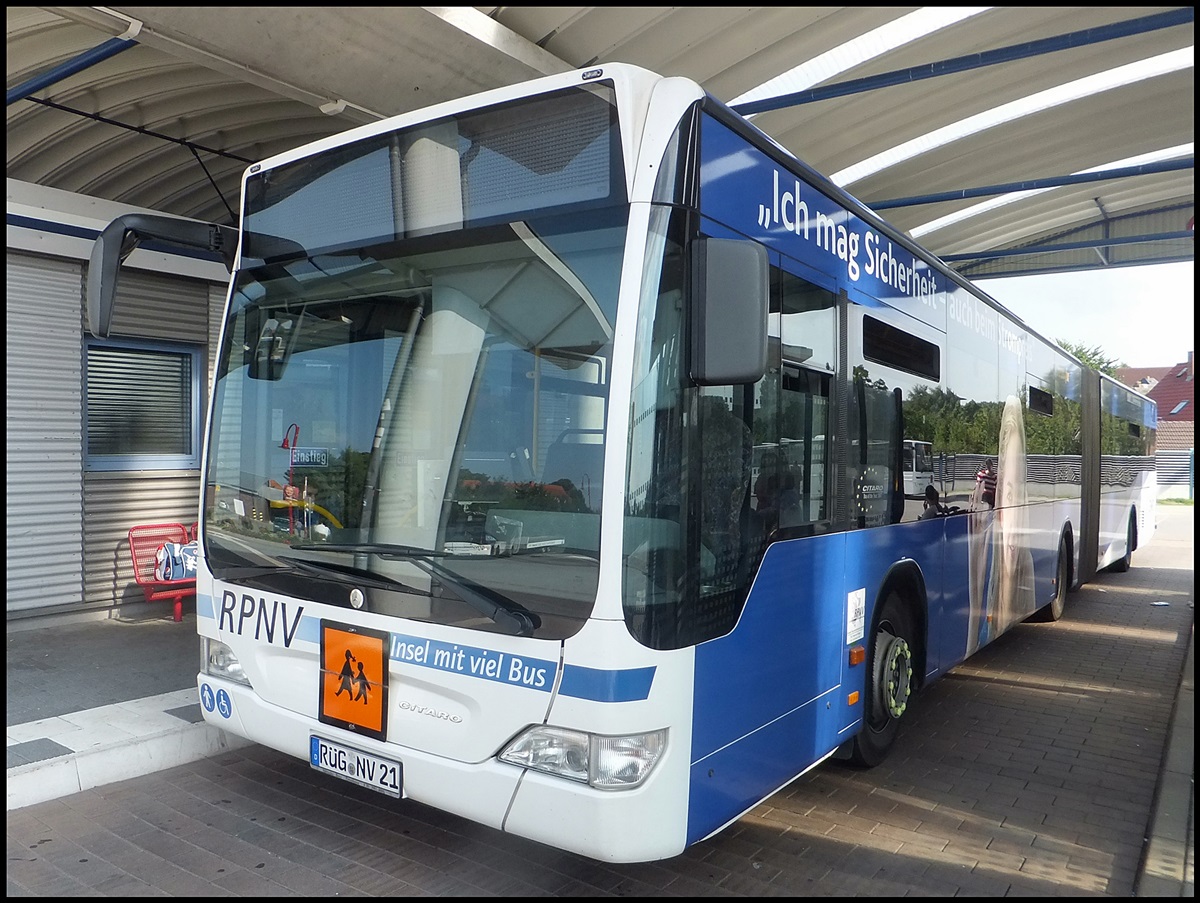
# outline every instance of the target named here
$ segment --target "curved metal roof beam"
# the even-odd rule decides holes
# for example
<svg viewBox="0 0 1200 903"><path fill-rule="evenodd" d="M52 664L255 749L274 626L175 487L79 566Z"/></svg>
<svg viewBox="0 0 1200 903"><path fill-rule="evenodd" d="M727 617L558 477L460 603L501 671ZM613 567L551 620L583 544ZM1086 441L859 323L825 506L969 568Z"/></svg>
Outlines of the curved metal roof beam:
<svg viewBox="0 0 1200 903"><path fill-rule="evenodd" d="M1194 45L1079 79L993 108L900 144L831 175L829 179L842 188L892 166L968 136L1091 95L1164 74L1194 67Z"/></svg>
<svg viewBox="0 0 1200 903"><path fill-rule="evenodd" d="M830 51L731 100L728 105L744 116L882 88L984 67L1177 26L1194 20L1194 9L1190 7L984 52L853 80L812 90L801 90L884 53L989 9L985 7L964 9L965 15L953 16L954 11L935 8L918 11L886 25ZM773 95L775 89L793 87L793 94Z"/></svg>
<svg viewBox="0 0 1200 903"><path fill-rule="evenodd" d="M124 37L116 37L109 40L15 87L7 92L7 105L28 97L34 93L40 91L133 47L138 46L138 42Z"/></svg>
<svg viewBox="0 0 1200 903"><path fill-rule="evenodd" d="M1082 170L1067 177L1051 180L1054 184L1007 192L999 196L914 227L911 231L913 237L918 238L957 223L1064 185L1077 184L1084 182L1190 168L1194 165L1194 142ZM959 193L958 197L967 197L967 193ZM986 194L986 188L975 190ZM1008 186L994 186L1001 189Z"/></svg>
<svg viewBox="0 0 1200 903"><path fill-rule="evenodd" d="M990 9L989 7L951 8L926 7L897 19L830 50L741 94L727 103L731 108L749 118L758 113L807 102L812 99L805 90L886 53ZM874 78L841 83L847 86L860 82L873 82ZM862 88L851 88L847 93L854 93ZM843 87L838 84L826 90Z"/></svg>
<svg viewBox="0 0 1200 903"><path fill-rule="evenodd" d="M1109 180L1154 173L1184 170L1194 168L1194 156L1181 157L1182 153L1191 154L1193 143L1137 157L1148 162L1124 165L1107 164L1069 175L1027 180L878 201L867 201L867 206L876 211L992 195L1004 195L1015 192L1030 192L1034 189L1045 189L1089 182ZM913 229L924 229L923 225Z"/></svg>

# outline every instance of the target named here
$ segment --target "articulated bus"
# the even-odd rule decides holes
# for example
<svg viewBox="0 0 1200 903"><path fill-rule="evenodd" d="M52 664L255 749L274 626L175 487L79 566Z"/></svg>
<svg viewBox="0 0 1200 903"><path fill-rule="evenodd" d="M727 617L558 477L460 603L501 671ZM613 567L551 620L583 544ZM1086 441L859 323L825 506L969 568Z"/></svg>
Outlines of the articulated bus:
<svg viewBox="0 0 1200 903"><path fill-rule="evenodd" d="M1068 591L1104 568L1122 570L1155 528L1155 404L1082 365L691 81L616 64L538 79L366 125L248 167L237 228L141 214L114 220L97 241L88 273L89 329L107 336L120 260L139 240L165 240L221 253L232 274L212 392L202 476L197 621L203 660L197 688L208 723L310 762L318 771L601 861L666 859L721 830L794 779L831 758L870 768L887 756L915 693L1022 620L1061 618ZM919 520L904 483L906 436L971 477L990 458L998 473L994 505L975 498L970 477L944 482L950 515Z"/></svg>

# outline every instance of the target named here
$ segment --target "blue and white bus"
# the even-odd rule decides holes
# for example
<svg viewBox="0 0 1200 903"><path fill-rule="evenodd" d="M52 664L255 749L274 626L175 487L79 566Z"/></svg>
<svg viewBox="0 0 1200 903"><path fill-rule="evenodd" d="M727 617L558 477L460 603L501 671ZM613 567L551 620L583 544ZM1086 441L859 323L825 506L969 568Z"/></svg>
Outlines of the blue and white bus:
<svg viewBox="0 0 1200 903"><path fill-rule="evenodd" d="M602 861L665 859L718 832L779 789L832 756L870 767L886 757L914 694L1021 620L1061 618L1068 590L1104 567L1123 569L1154 529L1156 408L1043 339L924 250L690 81L608 64L484 93L352 130L253 165L244 173L239 229L144 217L117 219L98 240L89 274L89 321L96 336L107 335L118 261L134 242L152 237L221 250L232 272L203 459L197 622L204 660L197 687L209 723L307 761L317 770ZM951 516L924 518L904 491L904 437L917 435L956 470L938 475ZM975 498L973 475L990 459L998 476L994 502Z"/></svg>

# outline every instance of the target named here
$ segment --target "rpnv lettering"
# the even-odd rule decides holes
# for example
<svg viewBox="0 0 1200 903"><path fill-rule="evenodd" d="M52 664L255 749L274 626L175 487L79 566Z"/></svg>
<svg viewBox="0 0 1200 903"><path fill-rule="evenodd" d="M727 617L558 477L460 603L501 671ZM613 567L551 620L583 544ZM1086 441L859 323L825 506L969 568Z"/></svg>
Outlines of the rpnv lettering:
<svg viewBox="0 0 1200 903"><path fill-rule="evenodd" d="M248 624L252 626L254 638L275 645L277 630L283 647L289 647L294 639L302 617L304 605L298 606L289 622L287 603L274 599L269 602L264 598L242 593L240 601L234 592L225 589L222 595L217 629L230 631L241 636L246 635Z"/></svg>

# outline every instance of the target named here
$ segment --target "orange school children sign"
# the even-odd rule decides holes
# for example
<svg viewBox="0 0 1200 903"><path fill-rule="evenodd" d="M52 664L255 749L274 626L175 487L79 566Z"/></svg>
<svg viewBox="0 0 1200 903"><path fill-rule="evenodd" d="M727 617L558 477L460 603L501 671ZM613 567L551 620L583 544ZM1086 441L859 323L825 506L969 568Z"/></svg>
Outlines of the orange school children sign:
<svg viewBox="0 0 1200 903"><path fill-rule="evenodd" d="M323 621L321 625L321 676L319 692L319 721L378 740L386 740L388 680L388 634L382 631Z"/></svg>

